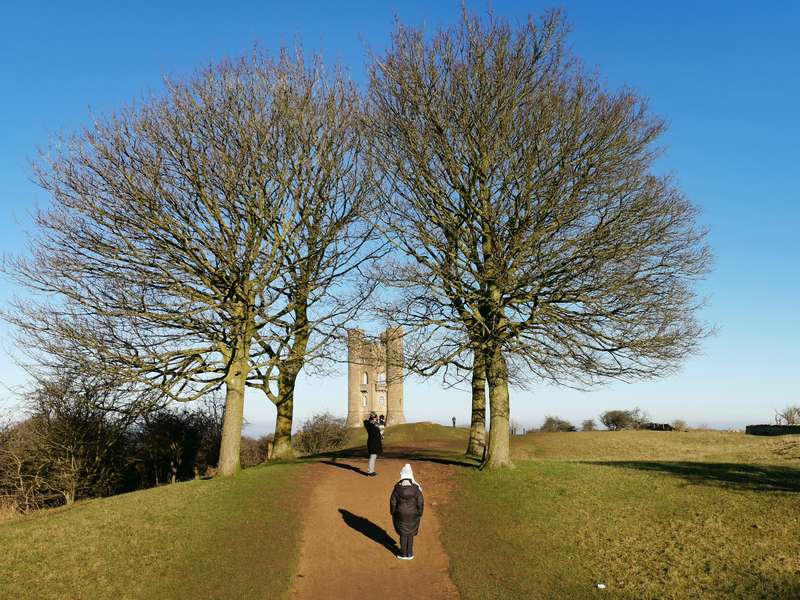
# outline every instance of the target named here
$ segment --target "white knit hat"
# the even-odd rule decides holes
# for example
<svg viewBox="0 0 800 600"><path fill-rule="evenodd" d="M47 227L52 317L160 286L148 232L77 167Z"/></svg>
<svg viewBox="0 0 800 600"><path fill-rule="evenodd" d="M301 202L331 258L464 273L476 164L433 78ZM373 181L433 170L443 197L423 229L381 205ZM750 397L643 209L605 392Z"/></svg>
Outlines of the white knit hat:
<svg viewBox="0 0 800 600"><path fill-rule="evenodd" d="M413 471L411 465L407 463L402 467L400 474L400 480L406 479L410 479L413 483L419 487L420 491L422 490L421 486L414 478Z"/></svg>

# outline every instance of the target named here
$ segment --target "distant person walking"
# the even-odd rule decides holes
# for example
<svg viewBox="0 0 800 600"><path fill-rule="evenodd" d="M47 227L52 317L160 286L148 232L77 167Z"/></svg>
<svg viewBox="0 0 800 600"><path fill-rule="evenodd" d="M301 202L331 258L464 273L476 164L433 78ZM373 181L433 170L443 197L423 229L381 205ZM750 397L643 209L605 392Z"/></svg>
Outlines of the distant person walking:
<svg viewBox="0 0 800 600"><path fill-rule="evenodd" d="M394 527L400 538L400 553L397 557L404 560L410 560L414 558L413 547L413 537L418 534L420 521L424 510L424 500L421 487L415 479L410 464L404 464L400 474L400 479L394 487L390 499L390 512L392 516Z"/></svg>
<svg viewBox="0 0 800 600"><path fill-rule="evenodd" d="M367 446L369 457L367 476L375 476L375 465L377 457L382 451L381 433L378 423L378 418L376 412L371 412L368 419L364 421L364 425L367 431L368 437L367 442Z"/></svg>
<svg viewBox="0 0 800 600"><path fill-rule="evenodd" d="M452 427L455 428L456 426L456 418L454 415L452 418Z"/></svg>

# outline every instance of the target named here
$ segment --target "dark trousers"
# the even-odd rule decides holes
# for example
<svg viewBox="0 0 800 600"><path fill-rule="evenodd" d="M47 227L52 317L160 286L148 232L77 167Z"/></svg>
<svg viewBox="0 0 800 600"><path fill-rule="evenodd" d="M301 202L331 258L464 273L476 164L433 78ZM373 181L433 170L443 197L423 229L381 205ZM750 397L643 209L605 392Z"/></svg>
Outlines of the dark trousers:
<svg viewBox="0 0 800 600"><path fill-rule="evenodd" d="M408 557L413 556L413 543L414 535L406 535L400 534L400 542L401 556Z"/></svg>

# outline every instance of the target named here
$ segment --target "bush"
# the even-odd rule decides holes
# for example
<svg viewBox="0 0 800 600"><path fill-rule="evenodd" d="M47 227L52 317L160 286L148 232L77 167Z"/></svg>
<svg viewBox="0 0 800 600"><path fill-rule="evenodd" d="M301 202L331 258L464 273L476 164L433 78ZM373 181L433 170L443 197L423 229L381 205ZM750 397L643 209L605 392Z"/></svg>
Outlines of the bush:
<svg viewBox="0 0 800 600"><path fill-rule="evenodd" d="M543 424L540 429L541 432L573 432L577 430L574 425L568 421L552 416L547 416Z"/></svg>
<svg viewBox="0 0 800 600"><path fill-rule="evenodd" d="M677 419L672 422L672 426L674 431L680 431L684 432L689 430L689 427L685 420Z"/></svg>
<svg viewBox="0 0 800 600"><path fill-rule="evenodd" d="M582 426L581 427L582 431L595 431L596 429L596 425L593 419L587 419L582 422Z"/></svg>
<svg viewBox="0 0 800 600"><path fill-rule="evenodd" d="M131 442L133 453L130 459L135 469L138 488L190 479L206 473L218 463L222 424L222 410L220 400L211 399L191 409L176 410L164 408L145 415L132 431Z"/></svg>
<svg viewBox="0 0 800 600"><path fill-rule="evenodd" d="M344 419L335 417L329 413L316 414L304 422L301 428L293 437L293 445L298 452L305 455L317 454L325 451L334 450L341 447L347 438L348 432Z"/></svg>
<svg viewBox="0 0 800 600"><path fill-rule="evenodd" d="M637 429L648 421L645 413L638 408L629 410L613 410L604 412L599 416L600 420L606 428L612 431L626 429Z"/></svg>
<svg viewBox="0 0 800 600"><path fill-rule="evenodd" d="M0 428L0 508L24 513L43 508L72 503L78 499L110 495L143 487L195 477L210 470L218 461L222 422L222 403L218 400L206 400L194 405L191 410L167 410L160 399L149 392L115 386L87 376L79 377L60 376L52 379L40 378L26 398L30 417L20 422Z"/></svg>
<svg viewBox="0 0 800 600"><path fill-rule="evenodd" d="M18 512L26 512L45 507L72 503L78 499L114 494L122 489L126 464L126 430L129 423L125 417L105 411L101 406L107 390L68 384L63 381L42 381L29 398L31 417L7 429L0 438L0 493L6 506L10 505Z"/></svg>
<svg viewBox="0 0 800 600"><path fill-rule="evenodd" d="M273 441L273 435L269 434L258 438L253 438L244 436L241 441L240 460L242 467L247 468L266 462L268 457L268 445Z"/></svg>

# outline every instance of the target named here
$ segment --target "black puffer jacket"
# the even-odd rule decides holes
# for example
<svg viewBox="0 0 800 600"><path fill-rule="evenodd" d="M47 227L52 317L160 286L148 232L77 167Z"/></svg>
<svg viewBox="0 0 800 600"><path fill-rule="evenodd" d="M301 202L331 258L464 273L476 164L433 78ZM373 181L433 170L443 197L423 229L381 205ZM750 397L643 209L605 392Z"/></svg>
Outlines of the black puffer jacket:
<svg viewBox="0 0 800 600"><path fill-rule="evenodd" d="M390 498L390 512L393 518L394 528L398 534L407 535L414 535L418 533L420 521L424 510L424 499L421 489L409 479L403 479L396 484Z"/></svg>
<svg viewBox="0 0 800 600"><path fill-rule="evenodd" d="M367 448L369 454L382 454L382 444L380 430L378 424L369 420L365 420L364 425L368 433Z"/></svg>

